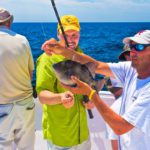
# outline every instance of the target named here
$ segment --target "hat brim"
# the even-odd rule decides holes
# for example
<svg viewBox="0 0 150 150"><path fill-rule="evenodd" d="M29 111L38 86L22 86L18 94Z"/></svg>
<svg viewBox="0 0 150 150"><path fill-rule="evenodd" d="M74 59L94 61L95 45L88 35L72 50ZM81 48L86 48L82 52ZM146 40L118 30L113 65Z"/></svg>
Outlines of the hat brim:
<svg viewBox="0 0 150 150"><path fill-rule="evenodd" d="M67 27L63 28L65 32L66 31L71 30L80 31L80 28L73 26L65 26ZM61 29L59 29L59 33L62 33Z"/></svg>
<svg viewBox="0 0 150 150"><path fill-rule="evenodd" d="M125 55L125 54L130 53L130 50L126 50L122 52L121 53L118 58L119 60L124 61L126 60Z"/></svg>
<svg viewBox="0 0 150 150"><path fill-rule="evenodd" d="M138 37L134 36L136 37L128 37L123 39L123 43L128 44L132 41L133 41L140 44L148 44L150 43L142 38Z"/></svg>
<svg viewBox="0 0 150 150"><path fill-rule="evenodd" d="M2 20L0 20L0 23L3 23L9 20L10 20L12 24L13 20L13 15L11 15L7 18Z"/></svg>

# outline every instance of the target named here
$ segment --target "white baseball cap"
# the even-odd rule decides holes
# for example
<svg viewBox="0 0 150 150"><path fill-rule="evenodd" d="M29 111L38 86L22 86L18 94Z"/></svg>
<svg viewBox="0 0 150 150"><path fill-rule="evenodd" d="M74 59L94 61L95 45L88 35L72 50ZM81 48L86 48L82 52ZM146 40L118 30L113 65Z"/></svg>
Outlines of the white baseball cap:
<svg viewBox="0 0 150 150"><path fill-rule="evenodd" d="M140 31L132 37L127 37L123 39L123 43L127 44L131 42L132 41L133 41L140 44L150 44L150 30L143 30L141 31Z"/></svg>

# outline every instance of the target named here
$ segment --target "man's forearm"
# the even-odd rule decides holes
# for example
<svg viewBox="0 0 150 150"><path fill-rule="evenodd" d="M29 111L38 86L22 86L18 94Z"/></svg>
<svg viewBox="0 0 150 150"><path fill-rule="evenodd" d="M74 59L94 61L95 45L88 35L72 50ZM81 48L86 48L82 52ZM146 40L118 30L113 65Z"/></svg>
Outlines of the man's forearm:
<svg viewBox="0 0 150 150"><path fill-rule="evenodd" d="M97 61L91 57L85 54L77 52L71 49L67 49L69 50L65 50L63 54L64 56L74 61L76 61L82 64L85 64L89 62L93 62L95 65L96 67L97 65L96 69L96 73L101 74L107 76L114 77L112 72L109 67L107 63L103 62Z"/></svg>
<svg viewBox="0 0 150 150"><path fill-rule="evenodd" d="M61 97L60 93L55 93L45 90L43 91L41 91L39 95L38 94L39 99L42 104L46 104L50 105L61 104L62 102L61 101Z"/></svg>
<svg viewBox="0 0 150 150"><path fill-rule="evenodd" d="M103 118L113 130L116 134L120 135L125 133L132 129L134 126L127 122L126 120L116 113L104 103L104 101L100 98L98 94L95 93L92 98L92 100L94 103L97 109Z"/></svg>
<svg viewBox="0 0 150 150"><path fill-rule="evenodd" d="M103 62L99 62L101 61L97 62L97 66L96 71L97 74L100 74L114 78L114 76L110 68L107 63Z"/></svg>
<svg viewBox="0 0 150 150"><path fill-rule="evenodd" d="M87 55L82 53L77 52L72 56L72 60L74 60L80 62L81 64L85 64L91 62L93 62L97 67L98 63L98 62L93 58Z"/></svg>
<svg viewBox="0 0 150 150"><path fill-rule="evenodd" d="M82 53L76 51L68 48L61 48L63 47L59 48L62 50L60 50L62 55L65 57L74 61L80 62L82 64L89 63L87 62L92 62L97 63L97 61L91 57Z"/></svg>

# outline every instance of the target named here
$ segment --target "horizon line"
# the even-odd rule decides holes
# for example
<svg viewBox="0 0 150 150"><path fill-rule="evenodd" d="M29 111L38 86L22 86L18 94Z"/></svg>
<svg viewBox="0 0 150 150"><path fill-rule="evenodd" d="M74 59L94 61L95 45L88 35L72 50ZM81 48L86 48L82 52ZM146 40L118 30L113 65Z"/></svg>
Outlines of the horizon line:
<svg viewBox="0 0 150 150"><path fill-rule="evenodd" d="M150 21L143 21L139 22L133 21L127 21L129 22L125 21L124 22L122 21L115 21L117 22L113 21L114 22L109 21L101 22L97 21L99 22L93 21L90 22L86 21L84 22L80 21L80 23L150 23ZM59 23L57 22L41 22L37 21L33 22L22 22L16 21L18 22L12 22L15 23Z"/></svg>

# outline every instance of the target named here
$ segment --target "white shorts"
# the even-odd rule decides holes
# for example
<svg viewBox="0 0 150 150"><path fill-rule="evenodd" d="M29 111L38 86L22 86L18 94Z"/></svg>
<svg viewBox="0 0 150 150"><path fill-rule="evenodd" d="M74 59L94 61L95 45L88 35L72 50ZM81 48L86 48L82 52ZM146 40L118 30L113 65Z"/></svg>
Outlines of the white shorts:
<svg viewBox="0 0 150 150"><path fill-rule="evenodd" d="M0 104L0 150L12 150L13 144L14 142L18 150L32 150L34 149L35 131L35 118L34 101L32 97L29 98L22 101L12 103L8 104Z"/></svg>
<svg viewBox="0 0 150 150"><path fill-rule="evenodd" d="M91 144L90 137L89 139L80 144L77 145L72 147L63 147L57 146L48 141L47 143L48 145L48 150L91 150Z"/></svg>

